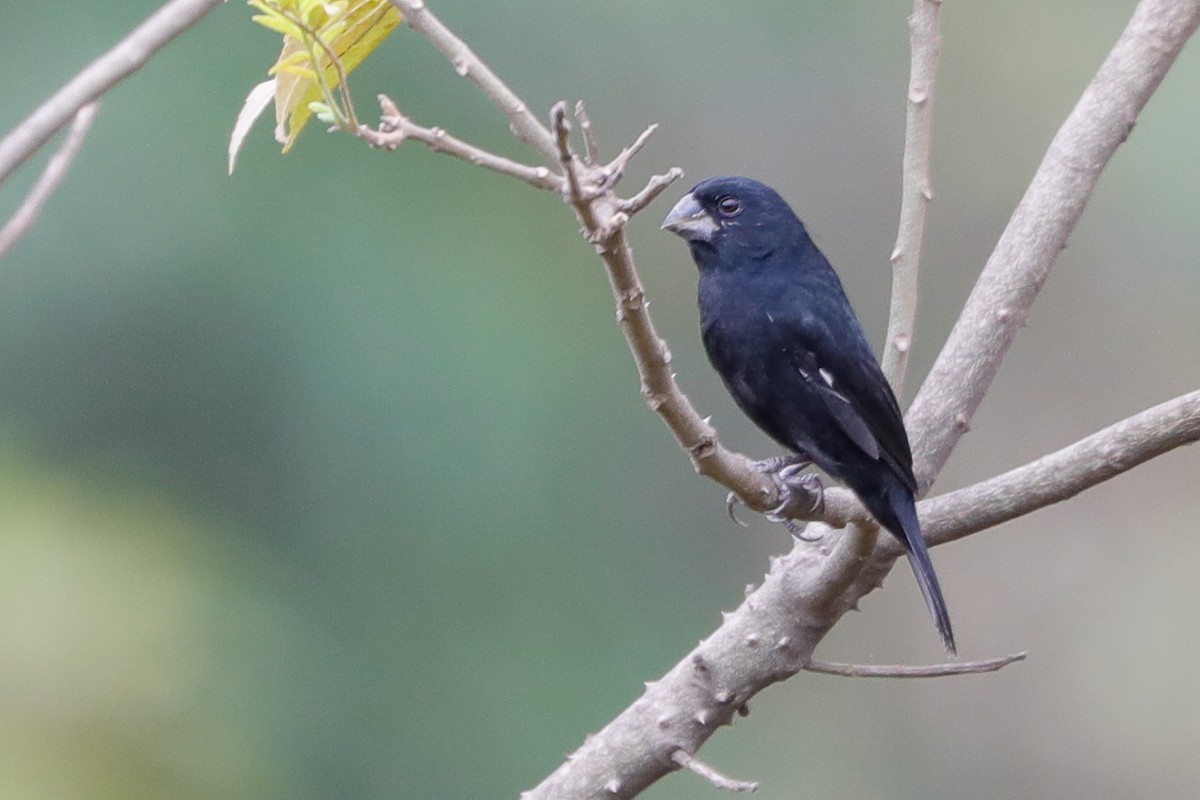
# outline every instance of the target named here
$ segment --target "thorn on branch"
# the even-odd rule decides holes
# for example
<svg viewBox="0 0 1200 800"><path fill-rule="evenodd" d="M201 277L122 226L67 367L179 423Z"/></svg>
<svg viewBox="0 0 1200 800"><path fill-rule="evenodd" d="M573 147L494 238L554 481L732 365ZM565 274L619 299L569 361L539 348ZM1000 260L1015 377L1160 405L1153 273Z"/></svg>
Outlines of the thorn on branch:
<svg viewBox="0 0 1200 800"><path fill-rule="evenodd" d="M677 749L672 753L671 758L677 765L692 772L710 783L716 788L732 792L755 792L759 784L755 782L742 781L730 778L681 749Z"/></svg>
<svg viewBox="0 0 1200 800"><path fill-rule="evenodd" d="M629 220L629 215L623 211L617 211L601 223L599 223L594 231L588 234L588 240L593 244L598 245L608 240L627 224Z"/></svg>
<svg viewBox="0 0 1200 800"><path fill-rule="evenodd" d="M992 672L997 671L1008 665L1026 659L1027 651L1022 652L988 660L957 663L947 663L923 666L889 665L861 665L811 660L803 667L806 671L843 677L870 678L924 678Z"/></svg>

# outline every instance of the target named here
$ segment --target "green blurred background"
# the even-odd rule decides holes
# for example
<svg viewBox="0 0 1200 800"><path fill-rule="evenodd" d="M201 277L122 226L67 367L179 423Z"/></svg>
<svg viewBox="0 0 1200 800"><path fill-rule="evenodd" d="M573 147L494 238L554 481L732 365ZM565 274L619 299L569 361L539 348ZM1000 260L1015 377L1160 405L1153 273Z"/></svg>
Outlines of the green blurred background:
<svg viewBox="0 0 1200 800"><path fill-rule="evenodd" d="M511 797L531 786L711 630L790 539L761 520L746 532L725 519L722 490L695 476L663 425L644 407L599 263L556 198L409 145L392 155L313 129L282 159L264 123L251 137L234 178L225 177L225 140L243 97L277 55L277 40L229 3L110 94L74 170L34 230L0 267L0 797L330 799ZM1200 778L1200 724L1197 452L1174 453L1065 504L936 552L965 658L1030 649L1030 660L996 675L914 683L800 677L771 690L703 752L729 774L763 781L758 798L1192 797ZM907 67L906 2L440 1L433 6L536 109L583 96L609 154L652 121L662 125L625 187L676 164L690 179L737 172L768 179L790 199L839 269L875 343L883 334L896 215ZM1111 166L939 491L1007 469L1200 384L1200 147L1200 46L1192 44ZM935 143L935 180L910 398L1054 132L1128 19L1127 1L947 3ZM3 131L153 9L151 1L93 4L8 4L0 31ZM682 184L631 225L632 244L683 386L731 446L762 457L774 451L734 410L697 346L693 267L680 243L656 228ZM401 30L351 81L366 117L381 90L419 121L516 157L532 158L506 134L506 123L418 35ZM938 661L941 649L906 569L830 635L819 656L867 662ZM645 795L658 800L719 796L693 776L673 775ZM0 193L0 215L10 214L46 158L44 153Z"/></svg>

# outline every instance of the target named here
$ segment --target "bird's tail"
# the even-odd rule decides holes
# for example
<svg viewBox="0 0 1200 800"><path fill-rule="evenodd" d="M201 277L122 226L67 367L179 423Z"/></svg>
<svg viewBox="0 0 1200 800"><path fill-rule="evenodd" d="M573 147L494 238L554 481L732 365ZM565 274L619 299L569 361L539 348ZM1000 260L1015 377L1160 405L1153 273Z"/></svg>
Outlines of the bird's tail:
<svg viewBox="0 0 1200 800"><path fill-rule="evenodd" d="M949 653L956 654L956 647L949 614L929 552L921 531L912 494L896 480L896 485L888 494L890 515L893 519L879 518L885 527L901 538L907 552L909 562L944 645Z"/></svg>

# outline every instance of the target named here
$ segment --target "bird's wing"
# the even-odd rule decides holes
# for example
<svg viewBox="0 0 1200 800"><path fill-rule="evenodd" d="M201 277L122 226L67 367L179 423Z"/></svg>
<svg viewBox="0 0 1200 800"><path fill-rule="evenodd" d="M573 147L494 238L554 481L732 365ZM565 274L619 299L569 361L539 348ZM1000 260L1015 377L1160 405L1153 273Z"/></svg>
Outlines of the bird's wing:
<svg viewBox="0 0 1200 800"><path fill-rule="evenodd" d="M869 345L859 329L833 331L814 316L804 315L795 320L788 333L788 350L794 365L820 398L838 426L854 444L872 459L883 458L911 490L916 491L916 483L912 470L911 452L898 403ZM835 319L847 319L839 314Z"/></svg>

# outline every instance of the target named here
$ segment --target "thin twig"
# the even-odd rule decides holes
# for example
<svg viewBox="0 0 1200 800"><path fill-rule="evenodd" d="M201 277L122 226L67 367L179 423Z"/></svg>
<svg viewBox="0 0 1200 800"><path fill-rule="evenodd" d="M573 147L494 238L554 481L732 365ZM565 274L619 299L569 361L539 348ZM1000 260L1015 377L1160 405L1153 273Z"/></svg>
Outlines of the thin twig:
<svg viewBox="0 0 1200 800"><path fill-rule="evenodd" d="M576 160L570 148L569 138L571 127L566 115L566 103L560 100L550 110L551 124L555 139L557 161L566 184L566 198L575 208L577 213L586 218L583 222L590 230L596 227L591 215L589 204L584 196L575 162Z"/></svg>
<svg viewBox="0 0 1200 800"><path fill-rule="evenodd" d="M1139 114L1200 22L1200 3L1195 0L1141 0L1127 26L1054 139L986 265L938 359L913 402L907 418L918 481L926 490L945 464L991 384L1015 336L1024 325L1044 281L1080 217L1094 187L1118 146L1128 137Z"/></svg>
<svg viewBox="0 0 1200 800"><path fill-rule="evenodd" d="M609 185L613 185L618 182L623 175L630 160L643 149L658 128L658 124L652 124L645 129L635 140L632 144L622 150L605 169Z"/></svg>
<svg viewBox="0 0 1200 800"><path fill-rule="evenodd" d="M727 777L709 765L681 749L677 749L672 754L672 760L681 767L690 771L712 784L715 788L736 793L757 791L759 783L738 780Z"/></svg>
<svg viewBox="0 0 1200 800"><path fill-rule="evenodd" d="M365 126L360 126L356 134L376 147L395 151L407 138L418 141L436 152L442 152L465 161L523 181L537 188L560 193L563 189L563 179L543 166L533 167L502 157L459 139L436 127L428 128L418 125L403 115L387 96L379 94L378 98L382 111L381 124L378 130Z"/></svg>
<svg viewBox="0 0 1200 800"><path fill-rule="evenodd" d="M890 315L882 362L883 369L897 396L902 393L913 340L919 296L919 267L928 208L933 196L931 162L932 134L936 74L940 55L941 39L939 25L940 0L914 0L912 15L909 19L911 57L910 78L907 95L906 131L902 165L901 204L897 240L890 259L893 269Z"/></svg>
<svg viewBox="0 0 1200 800"><path fill-rule="evenodd" d="M469 80L487 97L508 116L513 134L537 151L547 163L555 163L557 154L554 137L526 105L469 47L430 11L422 0L392 0L393 5L400 10L407 25L421 34L450 61L456 73Z"/></svg>
<svg viewBox="0 0 1200 800"><path fill-rule="evenodd" d="M56 92L15 128L0 143L0 184L4 183L14 170L35 153L84 106L98 98L113 86L142 67L158 50L196 23L215 7L221 4L223 0L173 0L151 15L106 53L94 61Z"/></svg>
<svg viewBox="0 0 1200 800"><path fill-rule="evenodd" d="M46 203L69 171L72 163L81 148L95 118L99 102L93 102L82 107L76 114L70 131L61 148L52 157L18 209L0 231L0 260L2 260L21 238L34 226Z"/></svg>
<svg viewBox="0 0 1200 800"><path fill-rule="evenodd" d="M629 216L632 216L644 209L668 187L684 175L683 171L678 168L671 168L667 173L653 176L642 190L632 197L620 203L620 210Z"/></svg>
<svg viewBox="0 0 1200 800"><path fill-rule="evenodd" d="M891 665L864 665L812 660L803 668L807 671L817 673L844 677L865 678L926 678L994 672L1010 664L1024 660L1027 656L1027 652L1022 652L992 659L957 663L949 663L921 666Z"/></svg>

